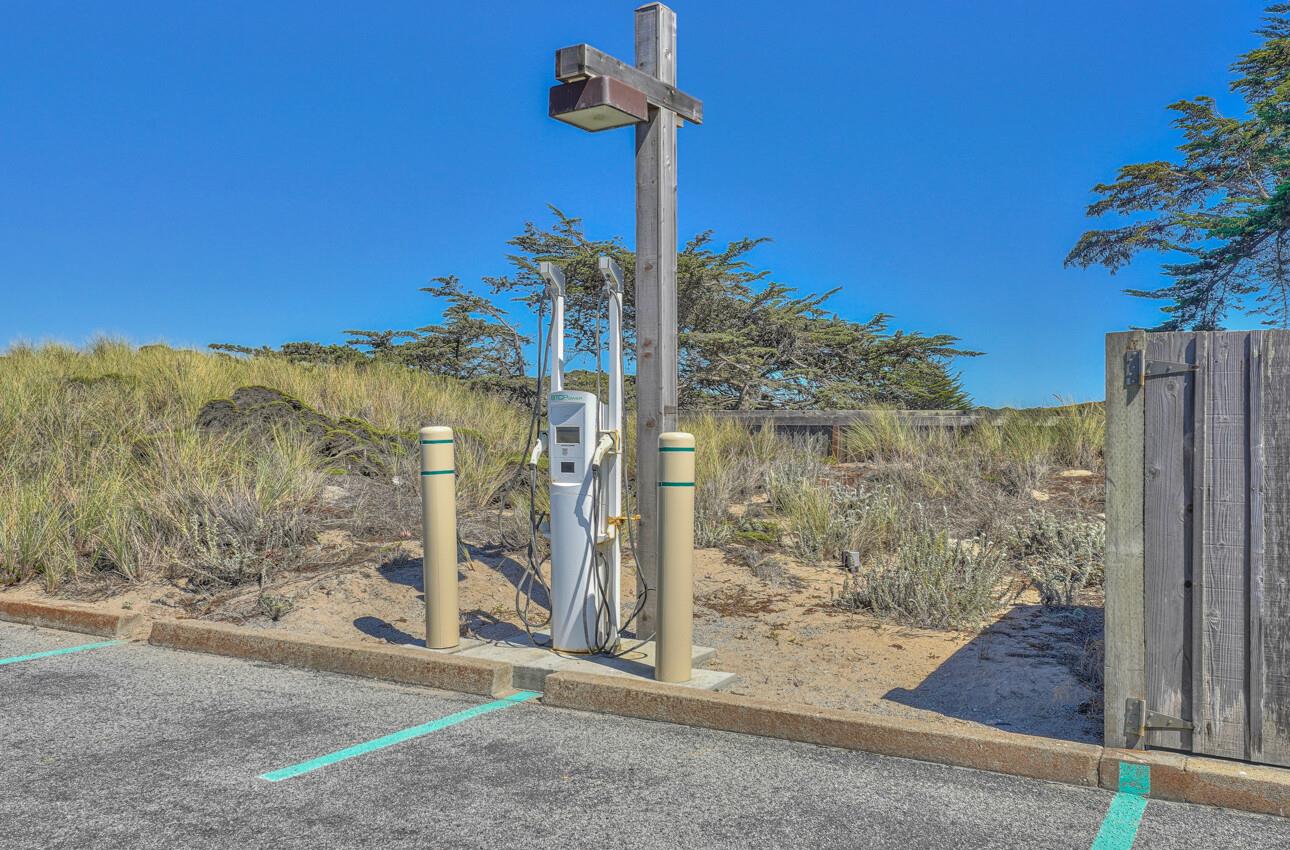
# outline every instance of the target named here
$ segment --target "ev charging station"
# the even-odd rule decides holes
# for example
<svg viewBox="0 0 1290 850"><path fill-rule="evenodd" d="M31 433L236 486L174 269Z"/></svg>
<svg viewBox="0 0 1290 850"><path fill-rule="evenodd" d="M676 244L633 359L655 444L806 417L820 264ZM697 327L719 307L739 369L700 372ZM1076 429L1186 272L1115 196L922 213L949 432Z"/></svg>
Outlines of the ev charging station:
<svg viewBox="0 0 1290 850"><path fill-rule="evenodd" d="M635 314L636 366L636 512L629 513L624 499L626 463L623 345L623 274L610 257L599 257L603 311L596 325L596 392L565 389L564 319L566 282L563 270L545 261L539 265L546 292L539 304L539 363L530 436L528 569L516 588L516 611L534 644L562 653L623 655L655 640L655 678L669 682L692 682L692 573L695 446L693 436L677 431L676 204L676 141L678 125L703 123L703 102L676 87L676 15L669 7L654 1L635 10L635 62L623 62L584 43L556 51L556 86L549 91L549 116L591 133L627 126L635 129L636 214ZM443 651L476 652L462 647L457 635L455 477L451 428L431 427L421 430L422 484L428 647ZM623 619L621 594L622 538L631 546L637 590L632 613ZM550 644L542 644L526 614L539 586L550 599ZM537 479L543 454L549 462L549 521L539 520ZM542 576L538 542L544 534L550 542L550 586ZM634 628L640 641L620 651L621 634ZM602 319L608 323L605 345L599 336ZM551 310L549 329L542 325L547 305ZM607 347L608 371L600 368ZM549 331L545 351L540 336Z"/></svg>
<svg viewBox="0 0 1290 850"><path fill-rule="evenodd" d="M538 269L546 287L539 305L539 358L530 433L535 438L529 456L529 538L527 570L516 586L516 612L534 646L560 654L647 658L653 645L655 679L687 683L693 680L692 609L695 446L693 436L682 432L662 432L655 447L661 474L654 492L636 495L639 501L651 501L659 518L660 557L657 584L648 584L643 577L633 529L641 516L629 513L625 501L625 429L623 341L623 274L611 257L598 257L602 306L595 325L595 386L598 392L566 389L564 323L566 279L561 268L543 261ZM461 646L457 605L457 551L454 438L451 427L429 426L420 431L427 647L438 651L474 653L481 649ZM621 591L622 549L624 537L631 547L638 586L632 613L623 619ZM537 587L545 590L550 608L550 636L545 644L527 615ZM540 517L537 480L543 455L548 458L548 508L546 521ZM640 615L652 595L659 601L657 631L641 636ZM538 539L544 535L550 542L550 583L543 576ZM731 679L731 674L704 670L706 688ZM635 623L634 645L621 649L622 637ZM548 328L542 328L547 304L552 309ZM548 336L544 350L540 337L544 329Z"/></svg>
<svg viewBox="0 0 1290 850"><path fill-rule="evenodd" d="M546 528L551 551L551 645L557 652L592 653L616 650L621 629L621 535L629 519L623 513L623 479L624 429L622 339L622 271L610 257L602 256L597 262L604 286L602 302L608 315L608 366L605 399L600 399L595 393L564 389L564 318L565 278L561 270L549 262L539 265L552 311L546 356L550 366L545 430L539 433L528 462L535 469L544 451L549 457L550 518ZM596 352L598 385L602 350Z"/></svg>

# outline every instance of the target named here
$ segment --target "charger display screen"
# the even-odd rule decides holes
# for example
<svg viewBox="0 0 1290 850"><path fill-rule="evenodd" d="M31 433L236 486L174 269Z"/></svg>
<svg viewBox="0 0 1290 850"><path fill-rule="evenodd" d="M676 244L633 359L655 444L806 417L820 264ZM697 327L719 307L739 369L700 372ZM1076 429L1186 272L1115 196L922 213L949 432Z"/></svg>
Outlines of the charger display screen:
<svg viewBox="0 0 1290 850"><path fill-rule="evenodd" d="M556 426L556 438L555 442L558 444L573 445L580 443L580 428L577 426Z"/></svg>

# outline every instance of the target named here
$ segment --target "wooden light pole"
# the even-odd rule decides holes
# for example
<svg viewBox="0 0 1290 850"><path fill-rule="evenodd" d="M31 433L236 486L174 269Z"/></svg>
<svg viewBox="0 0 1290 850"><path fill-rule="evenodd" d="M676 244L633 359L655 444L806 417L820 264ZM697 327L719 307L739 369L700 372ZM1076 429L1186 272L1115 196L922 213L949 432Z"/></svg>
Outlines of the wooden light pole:
<svg viewBox="0 0 1290 850"><path fill-rule="evenodd" d="M556 77L563 84L551 90L550 115L591 132L634 124L636 131L636 256L635 281L637 425L637 505L641 517L636 551L644 584L636 593L651 592L636 629L638 636L654 633L657 622L658 518L655 496L659 477L657 447L659 435L677 429L677 318L676 295L677 225L676 130L680 119L702 124L702 102L676 89L676 14L662 3L651 3L635 10L635 67L584 44L556 51Z"/></svg>

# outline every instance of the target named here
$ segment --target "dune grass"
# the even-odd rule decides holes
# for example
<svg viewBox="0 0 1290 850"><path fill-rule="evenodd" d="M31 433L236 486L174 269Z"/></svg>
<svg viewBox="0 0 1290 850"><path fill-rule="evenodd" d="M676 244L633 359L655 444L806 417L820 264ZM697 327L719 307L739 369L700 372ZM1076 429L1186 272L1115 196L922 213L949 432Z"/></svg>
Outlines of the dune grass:
<svg viewBox="0 0 1290 850"><path fill-rule="evenodd" d="M450 425L457 431L458 509L464 515L497 513L489 532L527 541L527 529L506 529L527 517L527 413L503 398L390 365L302 365L275 358L244 359L185 350L100 341L82 350L56 345L12 347L0 360L0 585L38 579L51 589L78 577L112 575L128 580L173 577L200 591L269 580L299 563L323 529L341 524L355 533L376 536L415 526L418 480L414 438L422 424ZM1071 466L1099 469L1103 414L1099 405L1072 405L1051 410L1013 413L966 432L914 428L893 412L850 426L843 438L845 470L824 457L821 444L702 415L682 419L697 440L696 543L755 554L837 564L843 551L859 551L866 573L849 577L845 604L919 624L962 625L985 611L1005 556L1056 604L1070 604L1083 587L1101 576L1096 524L1036 514L1031 491L1050 470ZM402 439L391 444L383 480L350 481L353 498L339 505L327 494L341 480L313 440L289 427L258 433L202 430L194 423L202 406L246 386L271 386L332 419L354 418ZM629 440L628 477L635 452Z"/></svg>
<svg viewBox="0 0 1290 850"><path fill-rule="evenodd" d="M849 610L868 610L912 625L962 628L990 613L1008 582L1009 571L1036 586L1045 604L1072 605L1084 588L1100 582L1100 518L1060 515L1035 507L1049 473L1069 467L1100 471L1104 418L1102 405L1086 404L1031 411L1009 411L972 429L918 428L897 411L882 411L845 429L842 442L844 470L822 456L822 446L776 437L768 431L751 431L732 421L695 416L684 425L696 435L699 490L696 495L696 527L699 545L738 544L752 517L760 539L776 539L760 530L769 521L783 531L780 550L805 562L839 562L843 551L858 552L863 568L848 578L838 604Z"/></svg>
<svg viewBox="0 0 1290 850"><path fill-rule="evenodd" d="M181 564L195 581L223 582L259 578L284 565L319 532L319 498L330 477L321 460L299 434L278 430L260 439L199 431L193 421L201 406L244 386L261 385L276 388L329 416L359 418L383 430L411 435L423 424L448 424L459 432L459 489L467 509L492 502L524 448L526 421L522 412L500 399L393 366L303 366L276 359L241 359L158 346L135 347L104 339L82 350L58 345L13 346L0 362L0 584L38 578L51 588L88 571L109 572L131 579L164 573ZM412 473L410 457L396 459L398 467ZM412 475L403 475L398 486L416 488Z"/></svg>

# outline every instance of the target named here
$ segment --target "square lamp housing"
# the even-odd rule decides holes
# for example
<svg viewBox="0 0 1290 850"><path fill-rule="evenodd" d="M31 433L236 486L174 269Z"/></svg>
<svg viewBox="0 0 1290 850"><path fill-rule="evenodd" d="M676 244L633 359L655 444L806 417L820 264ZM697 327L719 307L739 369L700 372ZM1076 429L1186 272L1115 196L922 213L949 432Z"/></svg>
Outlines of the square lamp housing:
<svg viewBox="0 0 1290 850"><path fill-rule="evenodd" d="M648 103L645 94L616 79L608 77L590 77L585 79L551 87L549 98L549 116L585 130L596 132L648 121Z"/></svg>

